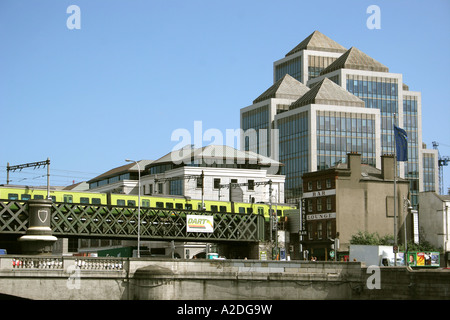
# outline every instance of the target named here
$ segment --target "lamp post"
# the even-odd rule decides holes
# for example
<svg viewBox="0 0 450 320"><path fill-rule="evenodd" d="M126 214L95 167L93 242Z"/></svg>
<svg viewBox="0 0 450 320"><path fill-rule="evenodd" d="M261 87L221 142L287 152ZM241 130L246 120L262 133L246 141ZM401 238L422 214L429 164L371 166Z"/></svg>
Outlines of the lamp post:
<svg viewBox="0 0 450 320"><path fill-rule="evenodd" d="M134 160L127 159L124 161L129 162L135 162L138 168L138 232L138 236L137 234L138 240L137 253L137 257L140 258L140 223L141 225L140 218L140 212L141 200L140 196L141 192L140 181L140 167L138 162Z"/></svg>

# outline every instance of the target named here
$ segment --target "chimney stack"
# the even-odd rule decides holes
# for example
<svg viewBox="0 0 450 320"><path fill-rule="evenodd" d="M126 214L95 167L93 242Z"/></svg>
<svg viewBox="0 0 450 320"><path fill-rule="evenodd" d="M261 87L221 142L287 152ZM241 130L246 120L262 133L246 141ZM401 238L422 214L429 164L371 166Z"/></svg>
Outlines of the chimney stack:
<svg viewBox="0 0 450 320"><path fill-rule="evenodd" d="M394 159L394 155L382 155L381 160L382 158L382 178L385 180L394 180L394 167L395 163Z"/></svg>
<svg viewBox="0 0 450 320"><path fill-rule="evenodd" d="M361 154L354 152L352 152L347 154L348 169L351 171L351 176L356 178L359 179L360 179L361 175Z"/></svg>

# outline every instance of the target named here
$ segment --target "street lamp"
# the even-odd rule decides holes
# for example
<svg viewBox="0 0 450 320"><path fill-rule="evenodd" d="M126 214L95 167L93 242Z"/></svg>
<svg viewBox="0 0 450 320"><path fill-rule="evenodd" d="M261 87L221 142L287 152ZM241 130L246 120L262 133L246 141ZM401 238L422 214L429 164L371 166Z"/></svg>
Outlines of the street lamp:
<svg viewBox="0 0 450 320"><path fill-rule="evenodd" d="M140 167L138 162L134 160L127 159L124 161L129 162L135 162L138 168L138 242L137 253L137 257L140 258L140 223L141 225L140 218L140 211L141 201L140 196L141 192L140 181Z"/></svg>

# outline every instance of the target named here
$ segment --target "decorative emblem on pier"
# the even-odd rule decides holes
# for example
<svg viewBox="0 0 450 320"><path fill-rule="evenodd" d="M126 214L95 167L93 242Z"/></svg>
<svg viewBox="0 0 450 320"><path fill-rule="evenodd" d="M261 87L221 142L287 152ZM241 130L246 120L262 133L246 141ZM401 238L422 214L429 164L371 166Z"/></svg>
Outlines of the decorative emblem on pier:
<svg viewBox="0 0 450 320"><path fill-rule="evenodd" d="M45 223L46 219L47 221L48 215L48 211L46 210L38 210L38 217L41 222L41 223Z"/></svg>

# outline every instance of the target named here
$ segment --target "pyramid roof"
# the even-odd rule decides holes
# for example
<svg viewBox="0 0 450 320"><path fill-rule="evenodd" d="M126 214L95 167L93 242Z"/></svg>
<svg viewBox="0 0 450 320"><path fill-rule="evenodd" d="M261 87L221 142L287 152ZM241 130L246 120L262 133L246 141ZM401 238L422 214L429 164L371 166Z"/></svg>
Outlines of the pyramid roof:
<svg viewBox="0 0 450 320"><path fill-rule="evenodd" d="M269 88L257 98L252 102L255 103L266 100L270 98L283 98L295 100L299 98L304 94L309 91L308 87L294 78L288 74L287 74L276 82Z"/></svg>
<svg viewBox="0 0 450 320"><path fill-rule="evenodd" d="M365 107L364 101L360 99L346 90L329 79L325 77L324 79L315 84L309 91L290 106L290 109L294 109L303 106L311 104L323 104L327 105L348 106Z"/></svg>
<svg viewBox="0 0 450 320"><path fill-rule="evenodd" d="M347 51L347 49L338 43L316 30L310 35L306 38L294 48L286 54L286 57L295 53L299 51L307 49L308 50L324 51L329 52L334 52L343 53Z"/></svg>
<svg viewBox="0 0 450 320"><path fill-rule="evenodd" d="M372 71L389 72L389 68L369 56L355 47L352 47L346 52L321 72L321 75L323 75L336 70L344 68L345 69L351 69Z"/></svg>

